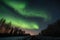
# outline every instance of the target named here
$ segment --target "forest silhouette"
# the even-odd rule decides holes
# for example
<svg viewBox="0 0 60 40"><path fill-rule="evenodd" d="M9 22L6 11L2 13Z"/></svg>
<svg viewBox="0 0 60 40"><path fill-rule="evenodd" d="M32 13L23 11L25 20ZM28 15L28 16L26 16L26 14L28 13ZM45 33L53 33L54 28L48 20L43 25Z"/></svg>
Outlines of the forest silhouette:
<svg viewBox="0 0 60 40"><path fill-rule="evenodd" d="M12 25L11 21L10 23L6 23L6 21L3 17L1 20L0 18L0 37L1 37L5 36L3 37L10 36L32 36L29 34L25 34L25 31L21 31L23 30L13 26ZM47 28L41 31L42 32L37 35L39 36L47 36L56 37L60 37L60 20L57 20L55 23L49 24ZM36 34L35 36L37 36Z"/></svg>

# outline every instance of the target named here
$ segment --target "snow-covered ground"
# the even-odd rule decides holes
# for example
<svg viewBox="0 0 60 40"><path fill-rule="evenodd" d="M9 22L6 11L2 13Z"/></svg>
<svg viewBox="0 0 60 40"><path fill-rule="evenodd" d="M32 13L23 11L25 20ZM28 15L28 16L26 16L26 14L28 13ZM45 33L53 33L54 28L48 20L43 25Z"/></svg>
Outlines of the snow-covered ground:
<svg viewBox="0 0 60 40"><path fill-rule="evenodd" d="M0 37L0 40L31 40L31 37L27 36L22 36L18 37ZM42 36L44 37L37 37L38 39L43 40L60 40L60 37L48 37Z"/></svg>
<svg viewBox="0 0 60 40"><path fill-rule="evenodd" d="M0 37L0 40L23 40L29 37L27 36L21 36L19 37Z"/></svg>

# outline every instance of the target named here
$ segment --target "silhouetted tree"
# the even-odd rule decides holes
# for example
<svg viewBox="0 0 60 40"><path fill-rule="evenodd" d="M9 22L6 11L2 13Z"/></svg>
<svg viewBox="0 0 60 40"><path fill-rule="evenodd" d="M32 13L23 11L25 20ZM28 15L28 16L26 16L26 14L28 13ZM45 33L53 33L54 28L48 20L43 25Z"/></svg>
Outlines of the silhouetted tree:
<svg viewBox="0 0 60 40"><path fill-rule="evenodd" d="M6 20L2 18L0 21L0 27L4 26L5 24L5 22Z"/></svg>
<svg viewBox="0 0 60 40"><path fill-rule="evenodd" d="M11 22L7 24L5 24L5 28L8 29L12 28L11 27Z"/></svg>
<svg viewBox="0 0 60 40"><path fill-rule="evenodd" d="M14 34L14 35L18 35L17 34L18 29L16 28L15 27Z"/></svg>
<svg viewBox="0 0 60 40"><path fill-rule="evenodd" d="M13 31L13 28L9 29L11 30L10 33L11 35Z"/></svg>
<svg viewBox="0 0 60 40"><path fill-rule="evenodd" d="M13 26L10 25L12 25L10 21L10 23L5 23L6 20L2 18L0 21L0 36L1 34L4 36L15 36L13 35L18 36L19 35L20 36L27 35L29 34L25 34L25 31L23 31L20 29L16 27L14 29ZM2 33L3 33L4 34L2 34ZM30 36L31 35L29 35L29 36Z"/></svg>

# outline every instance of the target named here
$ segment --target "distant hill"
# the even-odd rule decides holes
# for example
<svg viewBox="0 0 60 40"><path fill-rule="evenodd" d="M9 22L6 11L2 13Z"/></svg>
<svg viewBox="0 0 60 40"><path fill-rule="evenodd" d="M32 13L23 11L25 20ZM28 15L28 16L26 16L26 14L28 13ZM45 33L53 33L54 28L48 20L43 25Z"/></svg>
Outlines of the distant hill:
<svg viewBox="0 0 60 40"><path fill-rule="evenodd" d="M49 36L56 37L60 37L60 20L57 20L55 23L51 24L48 25L47 29L44 30L40 33L44 36Z"/></svg>

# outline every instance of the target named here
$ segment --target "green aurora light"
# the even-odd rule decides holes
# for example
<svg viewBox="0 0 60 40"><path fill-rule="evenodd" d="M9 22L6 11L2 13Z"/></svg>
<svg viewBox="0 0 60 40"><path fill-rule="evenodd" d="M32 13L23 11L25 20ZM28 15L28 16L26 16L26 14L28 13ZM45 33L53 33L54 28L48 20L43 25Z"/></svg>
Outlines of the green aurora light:
<svg viewBox="0 0 60 40"><path fill-rule="evenodd" d="M41 10L43 11L30 10L26 10L27 3L25 2L21 2L17 3L12 1L8 1L4 0L5 3L9 6L13 8L14 8L14 10L18 12L20 14L26 17L41 17L45 19L45 21L49 20L49 17L48 15L45 11ZM23 20L20 16L20 18L16 18L13 13L10 12L3 7L4 13L0 13L0 18L4 17L5 18L7 23L10 22L12 22L12 24L17 26L21 28L28 29L39 29L39 25L35 22L28 21L24 19ZM8 15L8 16L7 17L7 15Z"/></svg>
<svg viewBox="0 0 60 40"><path fill-rule="evenodd" d="M36 10L26 10L26 8L28 4L29 3L23 2L19 2L19 3L11 1L5 1L6 4L13 8L15 9L13 10L15 10L20 14L26 16L24 17L29 17L27 16L32 17L40 17L45 19L45 21L49 20L50 18L51 17L47 14L48 13L43 10L38 10L40 11Z"/></svg>
<svg viewBox="0 0 60 40"><path fill-rule="evenodd" d="M14 25L17 27L25 29L39 29L39 27L37 23L28 21L29 20L22 19L21 17L19 18L14 16L16 15L5 8L6 7L1 6L0 10L3 12L0 12L0 20L2 18L6 19L6 23L7 23L11 22L13 26Z"/></svg>

